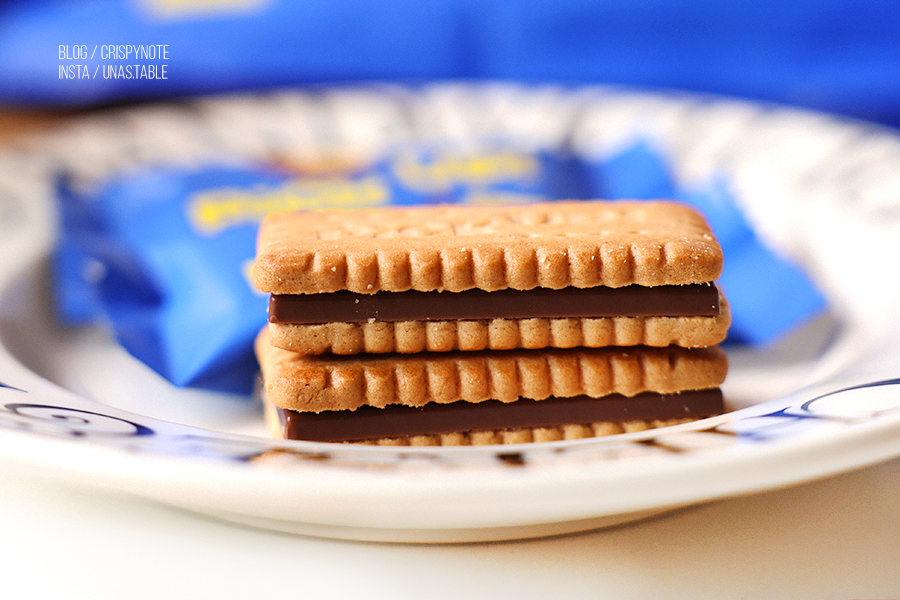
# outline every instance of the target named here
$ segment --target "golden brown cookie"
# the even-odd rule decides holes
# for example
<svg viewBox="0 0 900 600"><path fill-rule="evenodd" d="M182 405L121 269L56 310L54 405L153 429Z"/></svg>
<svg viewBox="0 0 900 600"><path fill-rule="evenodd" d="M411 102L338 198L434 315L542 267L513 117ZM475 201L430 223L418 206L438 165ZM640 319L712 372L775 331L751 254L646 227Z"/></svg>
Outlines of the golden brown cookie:
<svg viewBox="0 0 900 600"><path fill-rule="evenodd" d="M257 288L270 294L317 294L346 290L366 295L377 292L486 290L548 288L682 285L712 282L721 274L722 252L703 218L689 207L670 202L577 201L544 203L515 207L439 206L273 214L264 221L259 234L253 279Z"/></svg>
<svg viewBox="0 0 900 600"><path fill-rule="evenodd" d="M588 395L594 397L612 394L634 395L643 392L671 393L716 387L724 380L728 364L723 351L717 347L689 349L672 346L661 348L638 346L627 348L620 347L436 353L401 355L310 356L283 350L270 345L265 329L257 339L256 349L262 370L268 399L278 407L307 412L334 410L353 410L362 406L384 407L393 404L422 406L428 403L479 402L493 399L508 403L524 397L539 400L552 396Z"/></svg>

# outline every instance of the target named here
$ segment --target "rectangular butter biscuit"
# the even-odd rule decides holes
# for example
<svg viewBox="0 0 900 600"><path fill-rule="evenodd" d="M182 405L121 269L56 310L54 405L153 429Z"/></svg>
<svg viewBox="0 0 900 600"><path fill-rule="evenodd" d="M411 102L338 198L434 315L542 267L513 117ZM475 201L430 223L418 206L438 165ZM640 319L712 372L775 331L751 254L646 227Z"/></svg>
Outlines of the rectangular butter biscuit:
<svg viewBox="0 0 900 600"><path fill-rule="evenodd" d="M719 347L688 349L672 346L656 348L641 346L625 348L620 347L436 353L398 355L310 356L284 350L271 345L266 329L255 340L268 400L282 408L307 412L354 410L362 406L383 407L394 404L418 407L431 402L448 403L457 401L476 402L491 400L513 402L521 398L540 400L552 396L586 395L596 397L617 394L629 396L644 392L668 393L716 387L723 381L727 370L727 358Z"/></svg>
<svg viewBox="0 0 900 600"><path fill-rule="evenodd" d="M671 202L569 201L510 207L438 206L272 214L264 220L259 234L253 280L257 288L269 294L318 294L344 290L364 294L379 292L486 290L548 288L682 285L712 282L721 274L722 252L704 219L690 207Z"/></svg>

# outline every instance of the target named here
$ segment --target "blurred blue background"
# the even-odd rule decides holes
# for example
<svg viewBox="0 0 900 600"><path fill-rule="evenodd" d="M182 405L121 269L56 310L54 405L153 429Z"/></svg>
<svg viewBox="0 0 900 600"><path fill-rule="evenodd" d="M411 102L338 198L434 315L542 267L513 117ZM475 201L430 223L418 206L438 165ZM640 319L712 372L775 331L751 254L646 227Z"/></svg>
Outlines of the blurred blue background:
<svg viewBox="0 0 900 600"><path fill-rule="evenodd" d="M567 83L616 83L717 93L814 108L900 127L900 1L799 0L774 3L712 0L647 0L639 3L604 0L379 0L304 0L8 0L0 6L0 104L77 107L141 99L298 84L386 80L406 82L440 79L497 79ZM101 59L103 47L125 45L166 47L166 58ZM113 78L111 67L157 65L156 78Z"/></svg>

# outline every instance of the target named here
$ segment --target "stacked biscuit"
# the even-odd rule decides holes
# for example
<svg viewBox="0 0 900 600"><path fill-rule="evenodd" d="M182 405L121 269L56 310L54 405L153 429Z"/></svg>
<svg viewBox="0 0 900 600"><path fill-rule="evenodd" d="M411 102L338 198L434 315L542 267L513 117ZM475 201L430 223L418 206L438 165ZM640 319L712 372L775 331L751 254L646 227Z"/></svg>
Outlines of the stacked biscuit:
<svg viewBox="0 0 900 600"><path fill-rule="evenodd" d="M271 425L281 437L319 441L446 445L512 443L579 438L642 429L710 416L724 411L719 387L728 368L724 354L716 345L725 338L729 322L728 307L714 284L722 269L722 251L702 217L685 206L667 202L578 201L507 207L440 206L274 214L264 221L259 236L253 283L271 296L268 323L255 344L264 379Z"/></svg>

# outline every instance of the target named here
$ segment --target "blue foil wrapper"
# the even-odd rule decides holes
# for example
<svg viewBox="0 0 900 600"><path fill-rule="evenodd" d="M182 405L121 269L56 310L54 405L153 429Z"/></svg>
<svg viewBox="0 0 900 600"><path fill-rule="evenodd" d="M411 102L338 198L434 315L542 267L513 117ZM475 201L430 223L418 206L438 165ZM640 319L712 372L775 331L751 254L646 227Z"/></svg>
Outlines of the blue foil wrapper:
<svg viewBox="0 0 900 600"><path fill-rule="evenodd" d="M259 221L269 212L281 210L312 210L437 203L518 204L549 199L624 198L671 198L690 203L706 215L727 257L721 281L733 309L732 341L760 344L772 341L824 308L824 300L801 271L763 246L728 194L726 182L714 181L696 189L678 189L662 157L640 142L604 161L589 162L561 152L522 153L504 150L465 155L416 148L351 171L301 175L271 164L241 168L216 166L185 170L153 168L111 180L94 193L82 196L62 181L59 188L63 232L53 260L55 297L61 321L74 326L106 322L124 348L175 385L249 394L257 369L251 343L265 321L267 298L251 288L249 276Z"/></svg>

